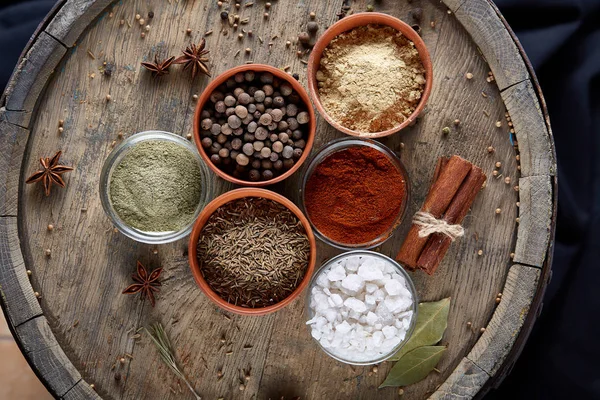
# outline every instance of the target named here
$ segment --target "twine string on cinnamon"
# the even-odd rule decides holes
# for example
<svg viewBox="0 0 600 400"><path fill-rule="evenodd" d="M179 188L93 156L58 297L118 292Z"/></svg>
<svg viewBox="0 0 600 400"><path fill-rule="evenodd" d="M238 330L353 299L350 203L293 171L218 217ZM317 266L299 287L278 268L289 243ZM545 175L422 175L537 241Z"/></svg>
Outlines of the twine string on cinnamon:
<svg viewBox="0 0 600 400"><path fill-rule="evenodd" d="M443 219L437 219L430 213L418 211L413 218L413 224L419 226L418 236L422 238L426 237L434 233L440 233L446 235L453 241L457 238L464 235L464 230L462 226L458 224L450 225Z"/></svg>

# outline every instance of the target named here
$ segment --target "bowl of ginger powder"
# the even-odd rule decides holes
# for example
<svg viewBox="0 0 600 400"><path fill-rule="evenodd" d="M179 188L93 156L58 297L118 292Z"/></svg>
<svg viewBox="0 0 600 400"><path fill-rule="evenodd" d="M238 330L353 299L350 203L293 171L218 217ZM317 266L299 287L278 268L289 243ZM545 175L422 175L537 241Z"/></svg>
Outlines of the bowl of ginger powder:
<svg viewBox="0 0 600 400"><path fill-rule="evenodd" d="M320 114L335 128L349 135L363 137L375 138L388 136L399 131L412 123L424 108L431 91L432 81L432 65L428 50L420 36L410 26L398 19L385 14L369 12L352 15L341 20L327 29L314 46L308 65L308 84L311 97Z"/></svg>

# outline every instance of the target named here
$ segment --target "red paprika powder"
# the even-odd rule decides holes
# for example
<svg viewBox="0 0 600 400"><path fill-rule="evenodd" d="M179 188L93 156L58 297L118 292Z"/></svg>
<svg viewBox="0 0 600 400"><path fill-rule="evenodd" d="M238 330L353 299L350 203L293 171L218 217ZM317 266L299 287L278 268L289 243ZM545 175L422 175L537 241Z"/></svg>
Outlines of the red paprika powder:
<svg viewBox="0 0 600 400"><path fill-rule="evenodd" d="M309 218L320 233L333 241L343 244L361 244L373 241L390 229L403 209L407 193L405 175L392 162L388 156L377 149L365 146L355 146L338 151L325 158L315 169L307 181L304 197L305 207Z"/></svg>

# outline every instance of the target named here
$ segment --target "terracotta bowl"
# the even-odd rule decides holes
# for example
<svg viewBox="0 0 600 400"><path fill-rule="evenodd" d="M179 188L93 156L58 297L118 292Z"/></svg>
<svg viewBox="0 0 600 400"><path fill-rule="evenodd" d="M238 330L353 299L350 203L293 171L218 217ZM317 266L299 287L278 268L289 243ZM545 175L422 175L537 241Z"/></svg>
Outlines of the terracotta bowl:
<svg viewBox="0 0 600 400"><path fill-rule="evenodd" d="M312 148L316 130L316 116L308 95L306 91L293 76L273 66L262 64L246 64L229 69L218 76L208 85L202 93L198 101L195 112L193 126L195 143L202 158L212 171L222 178L232 183L244 186L262 187L277 183L285 179L297 171L307 158ZM239 179L232 176L215 166L210 159L210 155L207 154L201 144L200 130L200 124L201 120L200 116L203 108L210 100L210 94L222 84L239 72L246 72L244 71L266 72L270 72L276 77L291 84L294 90L300 97L306 106L310 117L305 147L302 155L297 161L292 168L270 180L253 182Z"/></svg>
<svg viewBox="0 0 600 400"><path fill-rule="evenodd" d="M327 29L317 41L311 53L308 63L308 86L311 97L319 113L336 129L349 135L372 138L378 138L388 136L399 131L412 123L423 110L425 106L431 91L433 75L431 59L425 44L417 32L401 20L386 14L370 12L364 12L345 17ZM328 115L321 103L319 96L316 78L316 73L319 68L323 51L335 37L354 28L370 24L376 24L389 26L399 31L415 44L425 70L426 84L420 102L410 117L399 125L389 130L372 133L363 133L346 128Z"/></svg>
<svg viewBox="0 0 600 400"><path fill-rule="evenodd" d="M297 298L310 282L316 263L316 241L311 227L307 219L296 205L286 198L272 191L254 188L241 188L224 193L208 204L203 210L194 224L189 240L189 262L195 281L204 293L215 303L224 310L243 315L265 315L280 310ZM295 214L301 222L304 228L310 244L310 258L304 278L296 288L288 297L273 305L261 308L249 308L233 305L222 298L212 290L202 275L197 258L197 244L201 233L210 216L221 206L231 201L247 197L260 197L275 201L283 205Z"/></svg>

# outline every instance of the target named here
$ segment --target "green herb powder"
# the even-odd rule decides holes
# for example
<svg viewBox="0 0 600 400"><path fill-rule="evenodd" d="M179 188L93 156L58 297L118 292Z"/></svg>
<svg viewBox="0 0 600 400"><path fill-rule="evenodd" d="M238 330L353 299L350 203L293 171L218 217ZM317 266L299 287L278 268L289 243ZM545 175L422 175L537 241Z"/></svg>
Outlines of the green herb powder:
<svg viewBox="0 0 600 400"><path fill-rule="evenodd" d="M201 197L201 173L197 160L189 150L175 143L158 140L152 140L139 143L129 150L112 173L109 188L109 195L114 208L119 217L128 225L143 231L156 232L175 231L180 229L192 220Z"/></svg>

